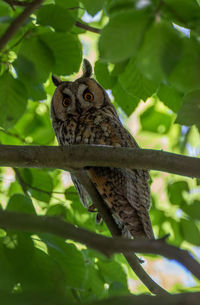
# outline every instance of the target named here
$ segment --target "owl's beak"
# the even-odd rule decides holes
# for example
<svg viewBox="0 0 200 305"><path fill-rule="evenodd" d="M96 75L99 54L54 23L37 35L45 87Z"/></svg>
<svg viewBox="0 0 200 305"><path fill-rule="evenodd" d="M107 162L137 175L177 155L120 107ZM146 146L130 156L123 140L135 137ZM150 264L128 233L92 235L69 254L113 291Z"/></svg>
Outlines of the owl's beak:
<svg viewBox="0 0 200 305"><path fill-rule="evenodd" d="M80 116L82 113L82 111L81 106L77 98L76 97L75 103L76 101L76 110Z"/></svg>

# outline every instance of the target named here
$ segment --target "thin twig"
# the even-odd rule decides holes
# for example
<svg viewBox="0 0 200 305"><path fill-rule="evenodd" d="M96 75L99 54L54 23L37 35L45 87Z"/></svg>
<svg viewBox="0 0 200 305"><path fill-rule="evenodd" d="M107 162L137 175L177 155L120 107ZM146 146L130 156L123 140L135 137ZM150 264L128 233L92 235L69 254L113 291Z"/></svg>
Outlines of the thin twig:
<svg viewBox="0 0 200 305"><path fill-rule="evenodd" d="M142 253L148 253L165 256L170 259L175 259L185 266L189 271L199 279L200 279L200 264L186 251L171 245L166 244L164 240L148 240L142 239L133 240L117 237L111 238L100 235L81 228L79 228L56 217L46 216L38 216L29 214L19 213L2 210L0 210L0 224L1 228L18 230L39 233L44 232L53 234L66 239L70 239L84 244L108 256L115 253L125 252L128 256L132 251Z"/></svg>
<svg viewBox="0 0 200 305"><path fill-rule="evenodd" d="M75 26L85 30L88 31L95 33L100 34L101 30L97 28L90 26L87 24L82 23L78 21L76 21L75 24Z"/></svg>
<svg viewBox="0 0 200 305"><path fill-rule="evenodd" d="M18 41L12 45L9 49L4 50L3 53L7 53L11 50L13 49L22 42L25 38L31 31L31 29L27 30L22 36L23 37L20 37Z"/></svg>
<svg viewBox="0 0 200 305"><path fill-rule="evenodd" d="M189 157L162 151L155 150L124 147L117 147L94 145L85 145L74 145L58 147L54 146L26 146L4 145L0 145L0 166L32 168L52 168L63 169L71 171L89 166L95 166L128 168L156 170L191 177L200 178L200 158Z"/></svg>
<svg viewBox="0 0 200 305"><path fill-rule="evenodd" d="M44 193L48 195L56 194L60 194L64 195L66 193L62 191L50 191L44 190L40 188L33 186L25 181L23 179L21 175L20 174L19 170L17 168L13 168L14 171L17 179L22 188L22 189L26 196L27 194L28 196L27 188L29 188L33 190L37 190L36 191ZM68 191L67 194L72 195L77 195L77 193L76 191L72 192L74 191ZM56 196L55 199L57 199Z"/></svg>
<svg viewBox="0 0 200 305"><path fill-rule="evenodd" d="M31 2L24 10L10 25L6 31L0 39L0 51L3 49L16 33L19 29L34 11L37 8L41 5L44 0L36 0L32 2Z"/></svg>
<svg viewBox="0 0 200 305"><path fill-rule="evenodd" d="M110 212L102 199L94 186L85 172L85 171L81 170L83 171L78 171L73 173L79 181L84 187L90 196L94 205L95 205L98 210L98 211L105 222L113 237L114 236L121 236L121 232L115 222ZM159 295L168 294L168 292L166 291L155 282L153 280L146 272L142 267L138 258L133 252L127 254L127 252L122 251L129 264L133 271L148 289L154 294Z"/></svg>
<svg viewBox="0 0 200 305"><path fill-rule="evenodd" d="M16 178L20 185L23 191L26 196L29 196L27 190L27 188L22 178L21 177L21 176L18 169L17 168L13 168L14 172L15 172Z"/></svg>

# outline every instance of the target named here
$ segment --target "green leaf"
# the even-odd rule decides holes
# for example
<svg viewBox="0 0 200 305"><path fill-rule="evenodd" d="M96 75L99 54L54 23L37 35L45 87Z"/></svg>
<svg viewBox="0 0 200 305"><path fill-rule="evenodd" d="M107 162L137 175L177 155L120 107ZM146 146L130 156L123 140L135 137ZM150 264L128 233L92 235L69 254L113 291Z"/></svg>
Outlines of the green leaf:
<svg viewBox="0 0 200 305"><path fill-rule="evenodd" d="M0 270L1 268L0 276L0 280L1 294L3 291L5 295L6 292L11 292L15 284L17 284L15 278L15 277L12 266L9 261L4 249L3 239L1 237L0 242Z"/></svg>
<svg viewBox="0 0 200 305"><path fill-rule="evenodd" d="M46 215L51 216L63 216L61 217L65 218L67 211L66 207L60 204L55 204L57 205L53 205L49 207L48 208L46 214Z"/></svg>
<svg viewBox="0 0 200 305"><path fill-rule="evenodd" d="M97 265L102 278L104 279L105 283L108 283L110 287L109 288L109 295L117 295L128 294L129 292L127 284L127 277L123 269L120 264L114 261L106 261L98 260Z"/></svg>
<svg viewBox="0 0 200 305"><path fill-rule="evenodd" d="M48 295L53 295L58 292L62 295L64 293L65 281L62 270L52 257L48 256L47 254L33 246L33 242L31 238L27 239L27 237L23 239L21 233L21 238L16 238L14 235L12 240L16 243L16 247L9 247L12 245L8 243L8 237L4 238L4 252L12 268L12 272L8 275L12 278L14 274L15 286L20 285L21 291L30 293L31 292L35 295L36 292L40 293L44 292L48 292ZM13 285L12 289L15 287Z"/></svg>
<svg viewBox="0 0 200 305"><path fill-rule="evenodd" d="M196 0L199 5L200 7L200 0Z"/></svg>
<svg viewBox="0 0 200 305"><path fill-rule="evenodd" d="M140 101L141 100L137 97L130 95L127 91L123 89L119 82L117 82L115 86L112 89L112 94L113 92L115 102L117 103L128 116L130 116L134 110L138 105Z"/></svg>
<svg viewBox="0 0 200 305"><path fill-rule="evenodd" d="M187 214L192 218L198 220L200 220L200 201L196 200L191 204L189 205L186 204L181 207L183 211Z"/></svg>
<svg viewBox="0 0 200 305"><path fill-rule="evenodd" d="M166 219L165 214L163 211L156 209L154 209L154 211L151 216L152 216L151 219L153 227L154 225L158 225L158 227L161 227L162 225L162 223L164 223Z"/></svg>
<svg viewBox="0 0 200 305"><path fill-rule="evenodd" d="M60 75L69 75L75 72L78 72L81 63L82 57L82 48L79 40L76 35L75 35L68 33L62 33L50 32L48 33L42 34L40 37L43 42L50 48L54 55L55 61L55 63L52 69L52 73L54 73Z"/></svg>
<svg viewBox="0 0 200 305"><path fill-rule="evenodd" d="M129 94L139 98L145 101L147 98L152 96L156 91L159 85L159 83L148 79L141 73L137 67L136 63L136 59L133 57L128 64L125 70L119 77L119 81L124 90Z"/></svg>
<svg viewBox="0 0 200 305"><path fill-rule="evenodd" d="M42 292L46 291L50 295L54 295L58 293L63 296L65 288L66 283L65 282L65 278L62 269L57 263L54 258L48 255L39 249L35 247L34 250L34 256L29 259L29 264L25 265L24 266L23 272L21 276L21 279L23 291L31 292L35 294L37 292Z"/></svg>
<svg viewBox="0 0 200 305"><path fill-rule="evenodd" d="M99 59L97 62L96 60L94 71L95 71L95 75L98 81L104 88L105 89L111 89L115 83L116 81L116 77L111 76L111 75L108 69L108 64L100 61Z"/></svg>
<svg viewBox="0 0 200 305"><path fill-rule="evenodd" d="M96 255L93 250L85 249L87 250L83 250L83 252L85 259L87 270L87 275L85 279L84 286L84 290L80 291L80 293L82 300L89 302L100 299L107 296L107 292L105 288L105 282L99 271L95 262Z"/></svg>
<svg viewBox="0 0 200 305"><path fill-rule="evenodd" d="M191 90L200 89L199 75L200 67L200 44L197 40L185 38L184 40L183 38L183 54L175 68L169 77L169 82L171 83L172 87L174 87L180 91L186 93Z"/></svg>
<svg viewBox="0 0 200 305"><path fill-rule="evenodd" d="M182 104L182 94L177 90L174 87L163 84L161 84L157 92L157 95L160 100L168 107L173 111L176 113L180 108Z"/></svg>
<svg viewBox="0 0 200 305"><path fill-rule="evenodd" d="M13 231L8 231L8 233L6 237L4 237L4 246L5 246L4 250L7 257L12 267L17 283L21 280L24 274L28 268L34 255L34 246L33 241L29 234L30 233L20 233L22 232L17 233Z"/></svg>
<svg viewBox="0 0 200 305"><path fill-rule="evenodd" d="M109 23L105 26L101 32L101 35L99 43L100 58L103 60L108 61L115 63L125 60L136 54L141 42L146 28L149 21L150 16L147 10L131 10L114 14L110 19Z"/></svg>
<svg viewBox="0 0 200 305"><path fill-rule="evenodd" d="M23 169L21 170L20 171L21 177L26 185L28 190L29 190L33 197L41 201L48 202L50 202L49 201L51 197L51 193L53 189L53 182L52 178L48 172L44 170L38 169Z"/></svg>
<svg viewBox="0 0 200 305"><path fill-rule="evenodd" d="M106 10L108 11L109 15L114 14L117 12L121 12L132 9L135 7L135 0L109 0L108 2L107 0Z"/></svg>
<svg viewBox="0 0 200 305"><path fill-rule="evenodd" d="M195 245L200 246L200 233L196 225L193 221L184 219L181 219L180 226L183 237L185 240L186 241L190 243Z"/></svg>
<svg viewBox="0 0 200 305"><path fill-rule="evenodd" d="M90 15L93 16L99 11L103 8L104 4L107 0L100 0L96 1L92 0L82 0L82 2L85 8Z"/></svg>
<svg viewBox="0 0 200 305"><path fill-rule="evenodd" d="M124 72L125 69L129 61L130 60L126 60L115 64L113 69L111 73L112 76L118 76L123 72Z"/></svg>
<svg viewBox="0 0 200 305"><path fill-rule="evenodd" d="M183 192L189 192L189 190L188 183L184 181L178 181L173 183L172 183L168 185L168 194L170 202L175 205L182 206L184 204L185 200L183 196Z"/></svg>
<svg viewBox="0 0 200 305"><path fill-rule="evenodd" d="M163 7L163 10L167 13L167 17L172 19L176 24L179 24L185 27L191 28L191 29L195 28L199 30L200 28L200 10L196 1L197 0L175 0L177 1L171 0L166 0L166 6Z"/></svg>
<svg viewBox="0 0 200 305"><path fill-rule="evenodd" d="M178 115L177 117L176 122L180 124L190 126L196 124L200 130L200 90L196 90L196 91L191 92L184 97L182 106L181 107L178 113Z"/></svg>
<svg viewBox="0 0 200 305"><path fill-rule="evenodd" d="M136 62L137 66L141 72L148 78L159 82L166 79L167 75L168 76L180 59L182 48L181 38L179 37L178 32L174 29L170 23L166 22L154 22L152 26L148 30L145 35L145 38L141 48L138 53Z"/></svg>
<svg viewBox="0 0 200 305"><path fill-rule="evenodd" d="M16 193L21 194L19 193L23 194L24 194L24 193L21 186L20 186L18 182L14 181L16 182L12 182L10 185L8 192L8 196L10 197Z"/></svg>
<svg viewBox="0 0 200 305"><path fill-rule="evenodd" d="M67 9L72 8L70 9L75 8L79 7L79 1L77 0L55 0L55 4L60 6L64 8L69 8ZM74 15L74 12L76 16L77 14L78 9L73 9L72 11L71 9L71 13L73 12Z"/></svg>
<svg viewBox="0 0 200 305"><path fill-rule="evenodd" d="M48 252L51 257L55 260L65 274L66 284L71 287L76 288L83 288L84 281L86 276L86 272L82 252L77 250L77 249L73 244L69 244L64 241L63 239L50 235L46 234L41 234L43 235L40 235L43 241L47 244L48 248Z"/></svg>
<svg viewBox="0 0 200 305"><path fill-rule="evenodd" d="M6 72L1 76L0 77L0 90L1 94L0 107L1 116L0 117L0 126L5 127L3 128L8 128L14 125L21 116L22 116L26 109L27 99L27 93L26 89L22 83L18 79L14 79L11 75L10 73Z"/></svg>
<svg viewBox="0 0 200 305"><path fill-rule="evenodd" d="M38 101L45 100L47 97L44 87L42 83L34 84L35 83L30 83L27 81L25 81L26 86L29 94L29 98L34 101Z"/></svg>
<svg viewBox="0 0 200 305"><path fill-rule="evenodd" d="M44 171L45 170L31 169L32 179L32 185L31 183L32 190L30 187L30 191L33 197L41 201L48 202L50 202L49 201L51 197L51 193L53 189L53 182L51 177L48 172Z"/></svg>
<svg viewBox="0 0 200 305"><path fill-rule="evenodd" d="M14 133L18 132L16 133L23 135L24 138L29 137L32 141L32 143L39 145L45 145L49 144L53 141L55 136L52 127L50 119L49 109L43 104L42 103L38 104L32 102L32 104L30 101L28 110L26 112L17 123L15 127ZM40 114L40 109L42 109L42 111Z"/></svg>
<svg viewBox="0 0 200 305"><path fill-rule="evenodd" d="M2 16L0 19L1 24L3 22L3 18L4 18L6 17L12 19L8 16L11 15L11 8L6 2L2 1L0 3L0 16Z"/></svg>
<svg viewBox="0 0 200 305"><path fill-rule="evenodd" d="M57 31L66 32L64 31L69 31L72 27L75 21L70 12L67 8L64 8L58 5L46 5L42 7L41 7L37 14L37 22L42 25L47 25L51 26Z"/></svg>
<svg viewBox="0 0 200 305"><path fill-rule="evenodd" d="M170 243L177 246L178 247L180 246L183 240L182 235L181 237L180 226L179 222L173 219L170 219L170 225L173 231L172 237L171 238L171 234L169 238Z"/></svg>
<svg viewBox="0 0 200 305"><path fill-rule="evenodd" d="M11 211L24 213L31 214L35 214L35 209L32 202L31 198L27 196L25 196L21 194L14 194L9 200L7 204L6 210Z"/></svg>
<svg viewBox="0 0 200 305"><path fill-rule="evenodd" d="M166 134L169 130L171 126L172 122L172 117L168 114L157 111L154 106L151 107L146 110L146 111L141 114L140 119L140 120L143 130L145 130L153 132L162 134Z"/></svg>
<svg viewBox="0 0 200 305"><path fill-rule="evenodd" d="M28 38L24 39L22 43L19 51L17 60L14 62L14 66L20 79L27 84L27 88L31 84L37 85L45 81L48 77L51 71L54 64L54 58L53 53L49 47L37 36L31 36Z"/></svg>

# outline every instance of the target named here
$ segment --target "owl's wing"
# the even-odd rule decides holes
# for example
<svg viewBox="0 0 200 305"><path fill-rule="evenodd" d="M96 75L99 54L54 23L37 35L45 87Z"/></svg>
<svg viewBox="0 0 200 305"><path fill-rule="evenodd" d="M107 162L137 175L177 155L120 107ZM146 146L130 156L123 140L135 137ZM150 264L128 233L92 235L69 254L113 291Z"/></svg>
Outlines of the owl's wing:
<svg viewBox="0 0 200 305"><path fill-rule="evenodd" d="M131 206L137 210L138 215L141 220L145 232L149 238L154 238L154 236L151 223L148 212L151 202L150 191L148 182L149 178L149 173L147 170L139 169L121 169L125 177L125 183L126 187L125 190L127 198ZM121 146L135 147L135 148L139 147L135 140L131 135L121 124L121 122L119 122L121 128L120 129L123 136L118 141ZM116 136L115 139L116 142ZM112 124L111 125L113 128ZM116 124L115 127L116 129Z"/></svg>
<svg viewBox="0 0 200 305"><path fill-rule="evenodd" d="M125 180L124 192L125 190L126 195L125 195L129 203L132 207L136 209L138 217L139 217L143 226L143 228L146 234L149 238L154 238L151 222L149 217L148 210L150 206L151 199L150 198L150 191L148 183L146 179L146 172L141 170L136 170L124 169L122 174L126 177Z"/></svg>
<svg viewBox="0 0 200 305"><path fill-rule="evenodd" d="M126 226L133 236L145 236L149 238L154 238L151 222L148 214L148 210L150 205L150 193L148 183L149 176L148 171L144 170L132 169L108 168L96 168L98 167L88 170L88 173L91 179L95 184L98 190L108 205ZM106 136L100 138L100 142L95 144L101 144L125 147L138 147L137 143L124 127L121 124L119 120L112 120L107 127L107 132ZM105 129L105 127L102 121L101 126Z"/></svg>
<svg viewBox="0 0 200 305"><path fill-rule="evenodd" d="M132 136L123 126L118 118L115 119L110 122L109 123L109 145L120 147L129 147L138 148L139 146L135 140ZM142 187L143 193L149 194L146 196L149 197L146 201L146 208L149 209L150 207L150 194L148 182L149 180L149 173L147 170L139 169L126 169L125 171L127 172L127 176L130 175L129 186L130 191L132 189L130 184L135 184L134 180L137 176L137 182L136 184L140 185L140 190ZM101 144L103 144L107 145L108 143L106 137L103 143L101 138ZM132 176L132 172L134 173Z"/></svg>

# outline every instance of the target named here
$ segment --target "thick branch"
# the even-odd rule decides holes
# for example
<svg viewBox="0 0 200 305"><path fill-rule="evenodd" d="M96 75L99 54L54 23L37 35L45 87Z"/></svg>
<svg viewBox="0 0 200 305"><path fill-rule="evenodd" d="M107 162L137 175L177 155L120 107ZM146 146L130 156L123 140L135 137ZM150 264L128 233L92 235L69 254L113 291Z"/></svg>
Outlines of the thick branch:
<svg viewBox="0 0 200 305"><path fill-rule="evenodd" d="M127 168L148 169L161 171L192 177L200 177L200 158L189 157L177 154L161 151L146 149L124 148L95 145L72 145L65 147L35 146L24 146L0 145L0 166L16 167L57 168L68 170L79 169L88 166L103 166Z"/></svg>
<svg viewBox="0 0 200 305"><path fill-rule="evenodd" d="M19 29L29 17L34 11L35 9L39 7L44 0L36 0L32 2L24 9L24 10L10 25L6 31L0 39L0 52L12 38Z"/></svg>
<svg viewBox="0 0 200 305"><path fill-rule="evenodd" d="M51 233L64 238L73 240L84 244L106 255L123 252L128 254L129 256L132 251L143 253L150 253L164 256L170 259L175 259L185 266L189 271L199 279L200 279L200 264L186 251L171 245L166 244L164 240L132 240L118 237L110 238L79 228L60 219L55 217L45 216L39 216L21 213L11 212L0 210L0 227L6 229L12 229L39 233L43 232L47 233Z"/></svg>

